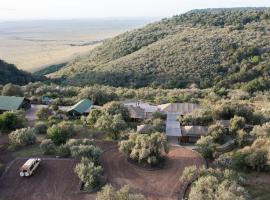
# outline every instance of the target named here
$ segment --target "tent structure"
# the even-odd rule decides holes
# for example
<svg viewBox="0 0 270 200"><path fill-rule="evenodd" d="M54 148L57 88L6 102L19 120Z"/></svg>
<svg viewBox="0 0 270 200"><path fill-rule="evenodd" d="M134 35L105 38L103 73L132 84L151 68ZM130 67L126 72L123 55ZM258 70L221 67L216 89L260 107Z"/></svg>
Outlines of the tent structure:
<svg viewBox="0 0 270 200"><path fill-rule="evenodd" d="M91 110L91 106L92 108L93 102L91 100L87 99L84 99L80 101L69 109L66 111L70 114L68 115L76 116L80 116L86 114L88 114Z"/></svg>
<svg viewBox="0 0 270 200"><path fill-rule="evenodd" d="M28 110L31 106L31 101L23 97L7 96L0 96L0 112L11 111L16 111L21 109Z"/></svg>

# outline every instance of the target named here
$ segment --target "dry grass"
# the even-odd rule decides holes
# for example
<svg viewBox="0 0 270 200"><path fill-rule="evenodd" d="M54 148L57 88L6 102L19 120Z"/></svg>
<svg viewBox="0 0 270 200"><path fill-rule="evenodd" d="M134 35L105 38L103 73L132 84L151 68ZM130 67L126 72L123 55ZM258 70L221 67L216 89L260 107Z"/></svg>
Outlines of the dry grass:
<svg viewBox="0 0 270 200"><path fill-rule="evenodd" d="M7 62L15 64L18 68L33 72L37 71L45 67L66 62L80 55L85 54L95 47L100 44L102 40L113 37L128 30L144 25L149 22L142 20L118 20L69 20L65 21L28 21L0 23L0 59L6 60Z"/></svg>

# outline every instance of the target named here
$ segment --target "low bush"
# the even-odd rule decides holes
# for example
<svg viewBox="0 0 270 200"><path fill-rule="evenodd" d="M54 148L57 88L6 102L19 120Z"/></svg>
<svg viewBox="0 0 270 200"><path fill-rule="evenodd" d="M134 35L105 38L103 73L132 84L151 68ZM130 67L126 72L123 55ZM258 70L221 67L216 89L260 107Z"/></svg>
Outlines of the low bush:
<svg viewBox="0 0 270 200"><path fill-rule="evenodd" d="M92 160L92 161L96 161L98 159L102 152L100 148L96 147L93 145L80 145L78 146L74 146L70 147L71 155L72 157L76 158L80 158L85 157Z"/></svg>
<svg viewBox="0 0 270 200"><path fill-rule="evenodd" d="M143 200L145 199L143 195L139 194L132 194L130 191L129 186L124 186L119 190L118 191L110 185L105 185L100 192L98 192L96 199L97 200Z"/></svg>
<svg viewBox="0 0 270 200"><path fill-rule="evenodd" d="M60 157L65 157L63 158L68 157L71 155L71 154L69 146L65 144L61 144L63 145L58 146L56 150L56 155Z"/></svg>
<svg viewBox="0 0 270 200"><path fill-rule="evenodd" d="M11 145L18 146L24 146L34 144L36 142L36 138L34 129L32 128L24 128L20 129L17 129L17 130L10 133L9 136L10 141Z"/></svg>
<svg viewBox="0 0 270 200"><path fill-rule="evenodd" d="M62 122L58 124L56 124L54 125L47 130L47 137L53 141L56 145L64 144L67 140L68 139L73 135L74 131L74 127L71 123L67 122Z"/></svg>
<svg viewBox="0 0 270 200"><path fill-rule="evenodd" d="M46 134L47 133L48 125L44 122L37 122L34 128L37 135L38 134Z"/></svg>
<svg viewBox="0 0 270 200"><path fill-rule="evenodd" d="M56 150L56 146L55 145L51 139L46 139L42 141L40 145L41 150L42 148L43 153L47 155L54 154Z"/></svg>

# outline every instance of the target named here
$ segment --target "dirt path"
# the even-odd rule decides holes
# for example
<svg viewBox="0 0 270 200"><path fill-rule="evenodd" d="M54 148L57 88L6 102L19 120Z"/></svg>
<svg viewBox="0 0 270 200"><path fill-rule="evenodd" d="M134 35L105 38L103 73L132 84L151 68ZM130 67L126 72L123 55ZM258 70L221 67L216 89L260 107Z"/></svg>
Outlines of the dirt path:
<svg viewBox="0 0 270 200"><path fill-rule="evenodd" d="M128 184L134 192L142 193L147 199L152 200L173 200L178 199L181 193L181 185L179 181L180 175L186 166L197 165L203 165L204 161L197 153L187 149L179 147L173 147L170 151L168 157L165 168L161 170L150 171L138 167L128 162L125 156L118 152L117 148L112 149L107 151L102 155L101 160L108 178L108 182L114 186L118 188L124 185Z"/></svg>

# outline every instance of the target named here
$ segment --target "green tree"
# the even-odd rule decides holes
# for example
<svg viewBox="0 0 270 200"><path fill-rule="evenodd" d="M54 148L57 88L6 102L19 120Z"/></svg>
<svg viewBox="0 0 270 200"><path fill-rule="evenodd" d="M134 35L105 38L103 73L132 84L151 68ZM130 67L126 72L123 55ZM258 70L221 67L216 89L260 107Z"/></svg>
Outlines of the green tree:
<svg viewBox="0 0 270 200"><path fill-rule="evenodd" d="M119 102L117 102L113 101L113 102L108 103L104 105L104 111L110 115L116 115L120 114L123 118L126 121L130 120L130 115L128 110L124 105Z"/></svg>
<svg viewBox="0 0 270 200"><path fill-rule="evenodd" d="M132 159L140 163L144 163L152 166L159 165L160 163L163 159L163 155L164 153L168 153L168 149L169 151L167 140L164 134L158 133L154 133L150 135L144 134L131 133L128 140L122 141L119 144L119 149L120 151L125 153Z"/></svg>
<svg viewBox="0 0 270 200"><path fill-rule="evenodd" d="M214 138L211 136L204 136L202 137L198 140L196 144L198 147L199 152L201 153L203 157L209 158L213 157L213 154L216 148L216 143L215 145Z"/></svg>
<svg viewBox="0 0 270 200"><path fill-rule="evenodd" d="M2 90L2 95L5 96L17 96L19 97L23 96L23 92L20 86L11 84L10 82L9 84L5 85Z"/></svg>
<svg viewBox="0 0 270 200"><path fill-rule="evenodd" d="M67 140L68 139L73 135L74 128L72 124L65 122L60 122L62 123L56 124L54 125L47 130L47 137L53 141L56 145L64 144Z"/></svg>
<svg viewBox="0 0 270 200"><path fill-rule="evenodd" d="M99 186L101 182L101 178L102 176L103 170L101 166L96 166L95 163L91 161L91 159L86 158L82 158L81 162L76 165L74 170L75 172L83 183L84 183L84 190L91 191L95 188Z"/></svg>
<svg viewBox="0 0 270 200"><path fill-rule="evenodd" d="M0 115L0 130L2 130L4 132L10 131L25 127L26 123L26 119L23 113L21 112L6 112Z"/></svg>

